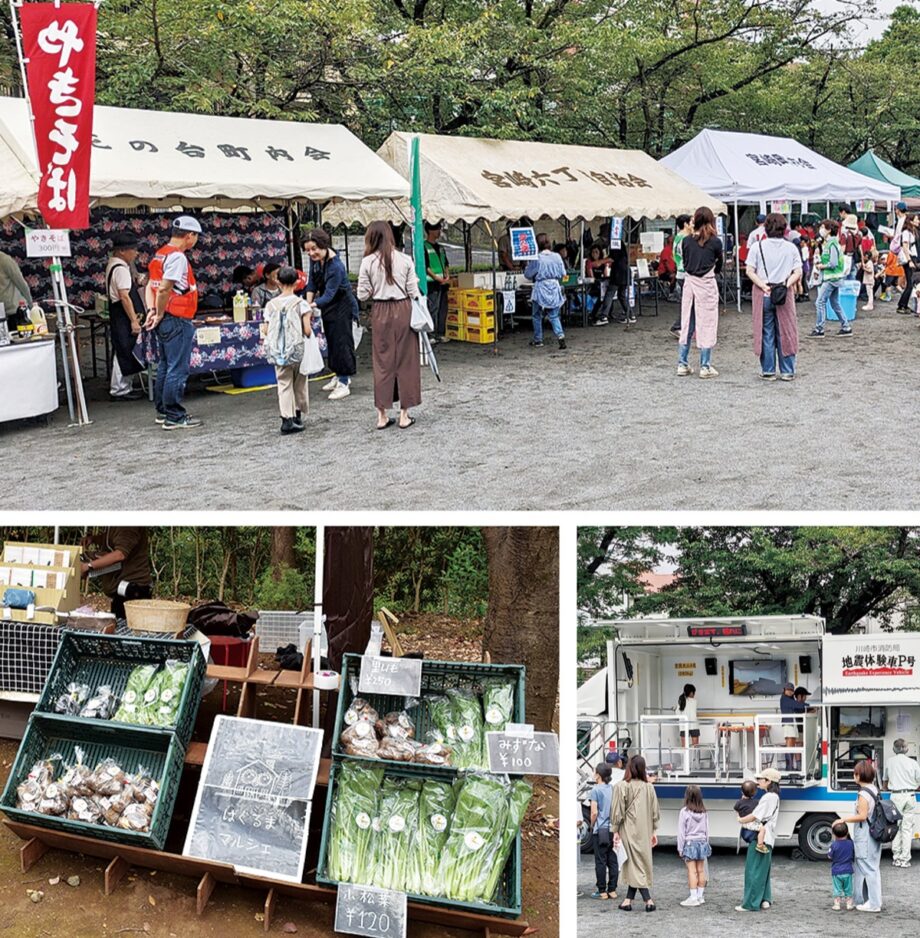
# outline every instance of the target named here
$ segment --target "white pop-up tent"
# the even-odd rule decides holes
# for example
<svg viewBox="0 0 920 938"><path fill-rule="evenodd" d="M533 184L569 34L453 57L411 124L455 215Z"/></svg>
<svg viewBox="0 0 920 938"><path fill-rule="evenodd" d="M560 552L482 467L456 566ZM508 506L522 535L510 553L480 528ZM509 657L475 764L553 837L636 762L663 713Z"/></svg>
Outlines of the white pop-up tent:
<svg viewBox="0 0 920 938"><path fill-rule="evenodd" d="M726 207L642 151L517 141L419 134L422 202L424 217L450 223L509 220L523 217L590 221L611 216L639 218L670 218L708 203L715 213L724 212ZM324 220L334 223L359 223L366 225L375 220L401 221L409 217L408 202L397 202L386 212L381 205L361 202L337 205L324 212ZM377 153L406 180L410 175L409 154L413 133L392 132Z"/></svg>
<svg viewBox="0 0 920 938"><path fill-rule="evenodd" d="M39 183L34 161L30 161L15 143L8 142L12 136L4 133L0 135L0 219L35 207Z"/></svg>
<svg viewBox="0 0 920 938"><path fill-rule="evenodd" d="M116 207L155 206L206 207L216 209L277 206L295 202L334 203L344 200L392 199L408 196L408 183L344 126L95 106L90 192L92 204ZM27 168L27 175L37 175L31 129L25 99L0 98L0 168L4 177L0 187L0 209L7 208L6 214L35 206L36 181L30 204L20 205L28 180L20 177L15 188L7 178L7 166Z"/></svg>
<svg viewBox="0 0 920 938"><path fill-rule="evenodd" d="M864 176L830 160L791 138L712 130L703 130L689 142L661 159L661 163L712 196L727 203L759 204L763 210L769 201L816 202L833 202L863 199L891 202L899 200L900 190L896 186Z"/></svg>

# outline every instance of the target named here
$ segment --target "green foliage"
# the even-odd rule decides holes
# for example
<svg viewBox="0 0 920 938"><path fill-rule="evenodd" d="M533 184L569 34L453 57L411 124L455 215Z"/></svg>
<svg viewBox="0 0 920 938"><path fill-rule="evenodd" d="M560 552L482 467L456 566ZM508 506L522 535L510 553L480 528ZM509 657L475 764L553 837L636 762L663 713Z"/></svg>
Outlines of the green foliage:
<svg viewBox="0 0 920 938"><path fill-rule="evenodd" d="M486 614L488 591L488 569L481 540L477 545L463 540L457 545L447 561L447 567L441 578L441 587L445 600L445 611L458 618L481 618Z"/></svg>
<svg viewBox="0 0 920 938"><path fill-rule="evenodd" d="M267 568L256 583L254 598L254 603L259 609L300 611L313 608L313 576L302 570L294 569L283 564L278 569Z"/></svg>

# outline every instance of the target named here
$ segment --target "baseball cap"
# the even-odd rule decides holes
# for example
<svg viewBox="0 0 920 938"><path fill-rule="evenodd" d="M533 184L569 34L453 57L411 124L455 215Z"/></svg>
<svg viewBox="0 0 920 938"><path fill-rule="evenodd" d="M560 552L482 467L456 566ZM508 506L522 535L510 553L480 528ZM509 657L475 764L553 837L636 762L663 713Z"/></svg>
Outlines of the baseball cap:
<svg viewBox="0 0 920 938"><path fill-rule="evenodd" d="M903 201L899 201L896 206L897 209L902 211L906 211L907 209L907 204Z"/></svg>
<svg viewBox="0 0 920 938"><path fill-rule="evenodd" d="M187 232L201 233L202 229L201 225L193 216L183 215L174 219L172 226L174 229Z"/></svg>
<svg viewBox="0 0 920 938"><path fill-rule="evenodd" d="M799 695L811 696L811 691L801 686L794 688L794 695L798 696Z"/></svg>
<svg viewBox="0 0 920 938"><path fill-rule="evenodd" d="M783 689L786 690L793 690L794 692L795 686L792 682L791 682L786 682L784 685Z"/></svg>
<svg viewBox="0 0 920 938"><path fill-rule="evenodd" d="M758 224L765 222L766 218L766 214L760 213L756 216L756 220Z"/></svg>
<svg viewBox="0 0 920 938"><path fill-rule="evenodd" d="M754 779L765 779L771 782L778 783L780 782L782 777L779 771L773 768L767 768L756 774Z"/></svg>
<svg viewBox="0 0 920 938"><path fill-rule="evenodd" d="M138 240L137 236L130 232L123 231L114 233L112 237L112 245L114 249L132 248L138 246Z"/></svg>
<svg viewBox="0 0 920 938"><path fill-rule="evenodd" d="M617 751L611 748L606 755L605 760L608 764L614 764L620 761L621 757Z"/></svg>

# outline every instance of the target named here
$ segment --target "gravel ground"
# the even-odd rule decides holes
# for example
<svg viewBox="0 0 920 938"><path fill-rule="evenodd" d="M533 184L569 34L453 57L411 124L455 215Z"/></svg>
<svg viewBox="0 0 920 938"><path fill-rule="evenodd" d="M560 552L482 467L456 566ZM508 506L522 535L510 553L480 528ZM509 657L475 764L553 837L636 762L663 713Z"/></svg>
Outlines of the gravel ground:
<svg viewBox="0 0 920 938"><path fill-rule="evenodd" d="M626 890L617 889L621 899L614 901L591 900L595 882L593 854L582 856L578 864L578 938L605 938L627 928L632 932L663 938L700 938L720 933L732 936L744 934L745 938L776 938L785 934L800 938L845 938L866 932L891 938L916 934L916 924L920 911L917 867L905 870L891 868L889 853L883 853L882 874L883 913L876 915L832 911L830 865L792 858L792 848L779 848L774 856L771 876L775 902L772 909L757 913L737 913L734 908L742 899L744 855L736 855L734 849L716 848L710 861L710 881L704 906L685 909L678 904L688 895L685 869L673 846L656 848L654 860L655 888L652 893L659 910L649 916L643 912L643 902L637 897L634 912L627 914L616 909Z"/></svg>
<svg viewBox="0 0 920 938"><path fill-rule="evenodd" d="M851 338L803 339L795 383L762 383L751 349L749 313L725 312L713 361L722 375L715 380L675 377L676 342L667 334L676 306L662 303L660 317L642 317L637 325L568 330L569 351L528 348L528 332L521 329L499 343L499 353L455 341L439 348L444 383L426 374L415 427L375 432L369 341L362 344L351 398L328 402L315 382L307 433L280 438L274 390L229 396L204 391L196 381L187 401L206 426L197 431L163 434L146 403L110 404L102 381L89 382L92 426L69 429L64 408L46 428L23 423L0 428L0 459L5 481L0 507L20 507L21 494L41 473L43 509L74 509L73 480L78 477L81 509L413 509L677 509L912 509L920 499L913 441L920 435L920 411L911 406L916 394L917 319L896 315L890 304L860 317ZM799 310L800 336L810 331L813 313L810 303Z"/></svg>

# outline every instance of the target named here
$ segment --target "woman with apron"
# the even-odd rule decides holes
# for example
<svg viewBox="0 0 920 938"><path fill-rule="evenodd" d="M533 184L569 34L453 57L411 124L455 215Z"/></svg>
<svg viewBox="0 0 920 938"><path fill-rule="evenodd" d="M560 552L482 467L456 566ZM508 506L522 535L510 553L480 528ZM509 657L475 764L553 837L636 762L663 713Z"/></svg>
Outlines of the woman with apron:
<svg viewBox="0 0 920 938"><path fill-rule="evenodd" d="M353 330L353 324L358 318L358 307L344 264L331 247L331 238L324 229L313 229L302 246L311 260L305 299L319 308L328 345L328 367L334 374L333 379L322 387L324 391L330 391L329 400L339 400L350 395L350 379L356 372L356 363Z"/></svg>
<svg viewBox="0 0 920 938"><path fill-rule="evenodd" d="M129 232L117 232L112 239L113 250L106 269L106 292L109 302L109 314L113 356L111 367L110 397L114 402L144 399L143 391L133 389L132 376L141 372L144 368L133 353L137 338L140 333L144 306L137 284L133 265L138 255L137 238Z"/></svg>

